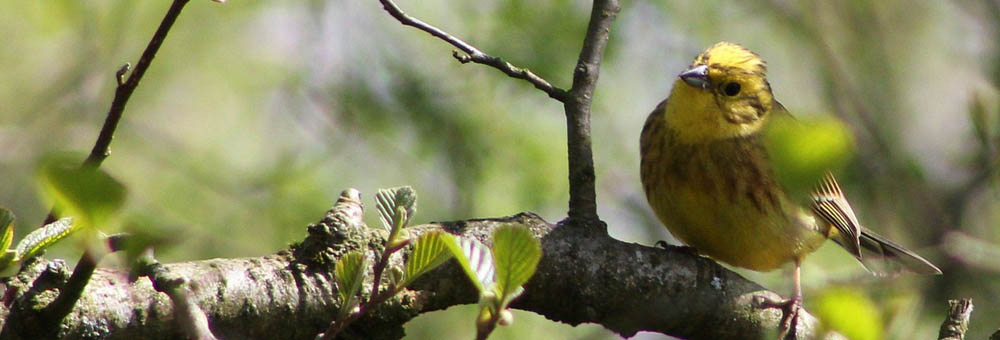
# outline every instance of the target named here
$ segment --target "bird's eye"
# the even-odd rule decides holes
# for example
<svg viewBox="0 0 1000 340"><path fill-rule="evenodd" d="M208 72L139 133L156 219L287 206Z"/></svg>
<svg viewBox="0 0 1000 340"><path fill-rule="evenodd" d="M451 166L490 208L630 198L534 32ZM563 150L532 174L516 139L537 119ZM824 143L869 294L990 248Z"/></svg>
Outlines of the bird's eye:
<svg viewBox="0 0 1000 340"><path fill-rule="evenodd" d="M725 95L730 96L734 96L738 94L741 90L741 86L739 83L735 82L731 82L727 84L724 87L723 91Z"/></svg>

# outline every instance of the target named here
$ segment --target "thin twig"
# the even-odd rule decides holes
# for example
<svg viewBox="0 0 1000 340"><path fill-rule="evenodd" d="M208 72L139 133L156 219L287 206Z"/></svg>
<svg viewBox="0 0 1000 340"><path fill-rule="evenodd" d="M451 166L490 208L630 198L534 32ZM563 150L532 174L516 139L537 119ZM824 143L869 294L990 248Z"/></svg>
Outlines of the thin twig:
<svg viewBox="0 0 1000 340"><path fill-rule="evenodd" d="M969 319L973 310L973 304L969 298L958 300L949 300L949 311L940 329L938 340L960 340L964 339L965 334L968 329L968 325Z"/></svg>
<svg viewBox="0 0 1000 340"><path fill-rule="evenodd" d="M462 55L459 51L454 51L453 56L462 64L470 62L491 66L513 78L525 80L544 92L554 99L564 102L566 97L566 91L557 87L525 68L518 67L498 57L494 57L485 53L468 43L438 28L406 14L392 0L379 0L386 11L404 25L415 27L451 44L466 54Z"/></svg>
<svg viewBox="0 0 1000 340"><path fill-rule="evenodd" d="M389 285L388 289L378 294L371 295L367 301L362 303L358 306L358 310L351 313L341 320L333 320L330 324L325 332L317 336L318 340L332 340L349 325L370 311L399 293L405 287L397 287L393 285ZM377 288L373 288L373 292L377 290L378 284L372 284Z"/></svg>
<svg viewBox="0 0 1000 340"><path fill-rule="evenodd" d="M350 324L365 314L369 311L398 293L404 287L397 287L393 284L390 284L387 289L379 293L380 286L385 269L388 267L390 257L396 252L402 249L403 245L391 248L387 245L382 252L378 262L374 268L372 288L368 299L359 304L359 309L355 312L348 314L348 316L341 320L336 319L331 322L326 331L319 336L319 340L331 340L342 331ZM385 242L389 242L388 238ZM347 304L347 301L342 302Z"/></svg>
<svg viewBox="0 0 1000 340"><path fill-rule="evenodd" d="M190 0L174 0L129 77L123 82L119 80L111 106L97 140L90 154L84 163L85 167L98 167L110 154L110 144L117 126L121 119L127 102L151 64L154 57L183 8ZM121 80L124 75L123 68L116 73L116 78Z"/></svg>
<svg viewBox="0 0 1000 340"><path fill-rule="evenodd" d="M118 83L113 101L96 143L90 154L83 164L84 168L96 169L109 154L109 148L115 130L122 116L126 103L149 66L171 27L189 0L174 0L142 55L133 72L123 83L121 80L128 67L122 67L116 73L116 79ZM58 325L70 312L82 294L100 259L93 252L88 250L82 256L69 280L56 298L42 313L42 320L49 325L49 329L58 330ZM48 219L53 219L55 214L51 212Z"/></svg>
<svg viewBox="0 0 1000 340"><path fill-rule="evenodd" d="M189 0L174 0L129 77L125 79L125 75L131 67L131 64L127 63L117 70L115 74L117 85L114 97L101 130L93 148L83 164L83 168L97 169L110 154L110 146L116 129L123 115L127 102L142 78L180 13ZM57 218L57 212L52 209L41 226L54 222Z"/></svg>

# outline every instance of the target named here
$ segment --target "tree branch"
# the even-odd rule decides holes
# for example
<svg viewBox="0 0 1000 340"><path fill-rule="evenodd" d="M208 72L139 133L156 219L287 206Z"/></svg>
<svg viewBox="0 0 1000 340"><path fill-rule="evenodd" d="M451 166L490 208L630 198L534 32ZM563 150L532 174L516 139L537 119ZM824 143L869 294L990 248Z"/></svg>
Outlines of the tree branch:
<svg viewBox="0 0 1000 340"><path fill-rule="evenodd" d="M574 74L573 86L568 92L557 88L525 69L520 69L498 58L490 56L471 45L437 28L406 14L391 0L379 0L386 11L404 25L412 26L443 40L460 49L467 54L463 56L456 51L453 56L462 63L473 62L493 66L514 78L526 80L545 92L551 97L564 103L568 132L568 160L570 191L569 218L578 221L577 225L586 226L596 225L603 228L596 211L595 175L594 170L590 128L590 107L611 25L620 8L618 0L594 0L590 20Z"/></svg>
<svg viewBox="0 0 1000 340"><path fill-rule="evenodd" d="M117 84L115 95L103 126L88 158L83 162L82 167L88 169L97 169L110 153L110 144L117 126L121 119L126 105L131 95L148 68L170 29L189 0L174 0L147 46L131 75L125 81L124 77L130 68L129 63L122 67L114 74ZM44 309L38 310L41 328L45 333L36 334L46 334L50 337L55 335L56 327L71 311L83 292L96 268L99 259L90 251L84 252L68 282L60 291L55 300ZM56 213L53 209L48 215L42 226L54 222L56 218ZM7 338L11 332L6 326L0 334L0 338Z"/></svg>
<svg viewBox="0 0 1000 340"><path fill-rule="evenodd" d="M454 51L453 56L460 62L464 64L470 62L491 66L501 71L510 77L524 80L532 84L536 88L548 94L551 98L561 101L565 101L566 91L554 86L528 69L518 67L497 57L490 56L468 43L438 28L424 22L405 13L391 0L379 0L382 4L384 9L392 16L398 20L401 24L417 28L447 42L462 51L465 55L460 54L459 51Z"/></svg>
<svg viewBox="0 0 1000 340"><path fill-rule="evenodd" d="M90 154L84 163L85 167L97 168L110 154L110 144L117 126L121 119L127 102L139 83L166 37L170 29L189 0L174 0L139 60L131 74L124 82L122 81L126 68L120 69L116 74L118 82L113 100L105 121L97 140Z"/></svg>
<svg viewBox="0 0 1000 340"><path fill-rule="evenodd" d="M591 139L590 118L591 105L605 48L607 44L611 25L620 8L618 0L594 0L590 20L576 67L574 71L573 85L564 104L567 121L567 133L569 180L570 185L569 218L578 221L600 222L596 211L595 174Z"/></svg>
<svg viewBox="0 0 1000 340"><path fill-rule="evenodd" d="M207 317L200 307L191 301L187 279L173 274L153 257L153 248L145 249L135 262L135 275L146 277L150 280L154 289L158 292L164 293L169 297L173 307L173 317L180 329L184 331L186 338L200 340L217 340L209 328ZM136 276L130 274L130 278Z"/></svg>
<svg viewBox="0 0 1000 340"><path fill-rule="evenodd" d="M968 322L973 310L973 305L971 299L968 298L959 300L949 300L949 310L946 318L940 328L938 340L960 340L964 339L965 334L968 329Z"/></svg>
<svg viewBox="0 0 1000 340"><path fill-rule="evenodd" d="M429 224L409 228L412 238L433 230L443 230L464 237L474 237L490 245L489 235L500 226L513 224L527 227L542 240L544 256L533 279L527 284L525 293L512 307L533 311L551 319L575 325L586 322L598 323L626 337L644 329L694 339L759 339L762 333L773 332L781 316L779 310L758 308L754 300L759 296L775 298L779 296L705 258L682 252L620 242L605 235L578 232L578 228L549 224L534 214L524 213L510 217ZM172 274L189 279L189 302L202 308L218 338L274 339L312 339L326 327L339 307L332 265L341 255L360 248L369 253L380 246L387 235L382 229L369 229L351 216L360 216L360 211L344 212L333 209L321 221L308 227L309 236L291 250L257 258L219 259L162 265ZM110 269L98 269L74 309L58 329L58 337L65 339L93 336L105 339L169 339L187 336L176 324L175 304L144 277L129 283L126 272ZM451 262L431 272L348 327L342 334L366 339L397 339L403 336L402 325L419 314L477 301L477 294L463 271ZM51 293L66 284L68 273L59 261L38 261L26 264L16 276L2 279L14 304L0 309L5 328L19 329L18 318L6 317L44 307ZM804 313L797 333L803 340L817 334L817 321ZM401 265L411 249L404 249L390 260L390 265ZM364 291L371 291L372 278L368 277Z"/></svg>
<svg viewBox="0 0 1000 340"><path fill-rule="evenodd" d="M129 77L123 78L130 68L128 62L116 71L115 76L117 83L115 94L105 120L95 144L90 153L83 163L83 168L98 168L101 164L110 154L110 145L117 127L123 115L126 104L148 68L151 64L154 57L183 8L190 0L174 0L146 48L142 54L139 61ZM54 222L57 218L57 211L51 210L41 226Z"/></svg>

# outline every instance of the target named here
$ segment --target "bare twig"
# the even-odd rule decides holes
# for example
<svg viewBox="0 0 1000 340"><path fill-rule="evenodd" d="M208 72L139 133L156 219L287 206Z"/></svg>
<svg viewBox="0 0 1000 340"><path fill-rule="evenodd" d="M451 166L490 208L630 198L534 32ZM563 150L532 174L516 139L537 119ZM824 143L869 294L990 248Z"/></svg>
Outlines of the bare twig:
<svg viewBox="0 0 1000 340"><path fill-rule="evenodd" d="M973 310L973 304L969 298L958 300L949 300L949 311L944 321L941 326L938 340L960 340L964 339L965 333L968 329L968 325L969 319Z"/></svg>
<svg viewBox="0 0 1000 340"><path fill-rule="evenodd" d="M127 63L117 70L115 74L117 85L114 97L101 130L93 148L87 158L83 163L83 168L98 168L101 164L110 154L110 145L117 127L122 117L126 105L130 97L138 85L144 74L151 64L154 57L183 8L190 0L174 0L132 72L126 80L125 75L131 67L131 64ZM42 224L43 226L53 222L57 219L57 212L52 210Z"/></svg>
<svg viewBox="0 0 1000 340"><path fill-rule="evenodd" d="M154 57L183 8L190 0L174 0L146 48L128 79L123 82L119 80L112 103L98 138L90 154L84 163L85 167L97 168L110 153L109 147L118 124L122 117L126 104L150 65ZM123 79L125 67L116 73L117 79Z"/></svg>
<svg viewBox="0 0 1000 340"><path fill-rule="evenodd" d="M146 48L131 75L123 81L125 73L130 69L130 64L126 64L116 72L116 79L118 84L115 95L103 126L93 149L83 164L84 168L96 169L110 153L109 149L114 133L123 113L128 100L151 63L155 55L173 24L189 0L174 0ZM53 302L42 311L42 322L46 323L53 332L57 331L63 318L68 315L82 294L99 261L99 257L88 250L82 256L68 282ZM55 213L51 211L46 221L55 219Z"/></svg>
<svg viewBox="0 0 1000 340"><path fill-rule="evenodd" d="M437 28L406 14L391 0L379 0L387 12L403 24L417 28L447 42L463 51L467 55L461 55L457 50L453 55L462 63L473 62L493 66L514 78L526 80L545 92L551 97L564 103L564 107L567 119L567 132L569 180L570 186L569 219L588 225L599 220L596 210L595 178L590 129L590 108L596 83L598 79L600 65L609 36L610 27L620 8L618 0L594 0L590 20L574 74L573 87L567 92L554 86L525 69L520 69L496 57L490 56L471 45Z"/></svg>
<svg viewBox="0 0 1000 340"><path fill-rule="evenodd" d="M525 80L544 92L554 99L565 102L566 91L557 87L525 68L518 67L500 58L485 53L468 43L438 28L406 14L392 0L379 0L386 11L404 25L415 27L447 42L464 52L464 56L458 51L454 51L453 56L462 64L470 62L492 66L513 78Z"/></svg>

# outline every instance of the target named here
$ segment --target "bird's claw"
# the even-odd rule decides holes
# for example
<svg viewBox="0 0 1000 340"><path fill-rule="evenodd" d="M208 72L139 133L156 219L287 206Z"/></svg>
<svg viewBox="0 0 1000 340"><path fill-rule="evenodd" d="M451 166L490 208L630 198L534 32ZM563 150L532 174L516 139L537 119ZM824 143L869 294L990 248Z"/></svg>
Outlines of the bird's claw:
<svg viewBox="0 0 1000 340"><path fill-rule="evenodd" d="M795 296L789 299L780 300L762 296L758 296L757 300L759 308L776 308L782 310L782 318L779 324L779 333L778 340L797 339L796 331L799 317L799 312L802 305L802 296Z"/></svg>

